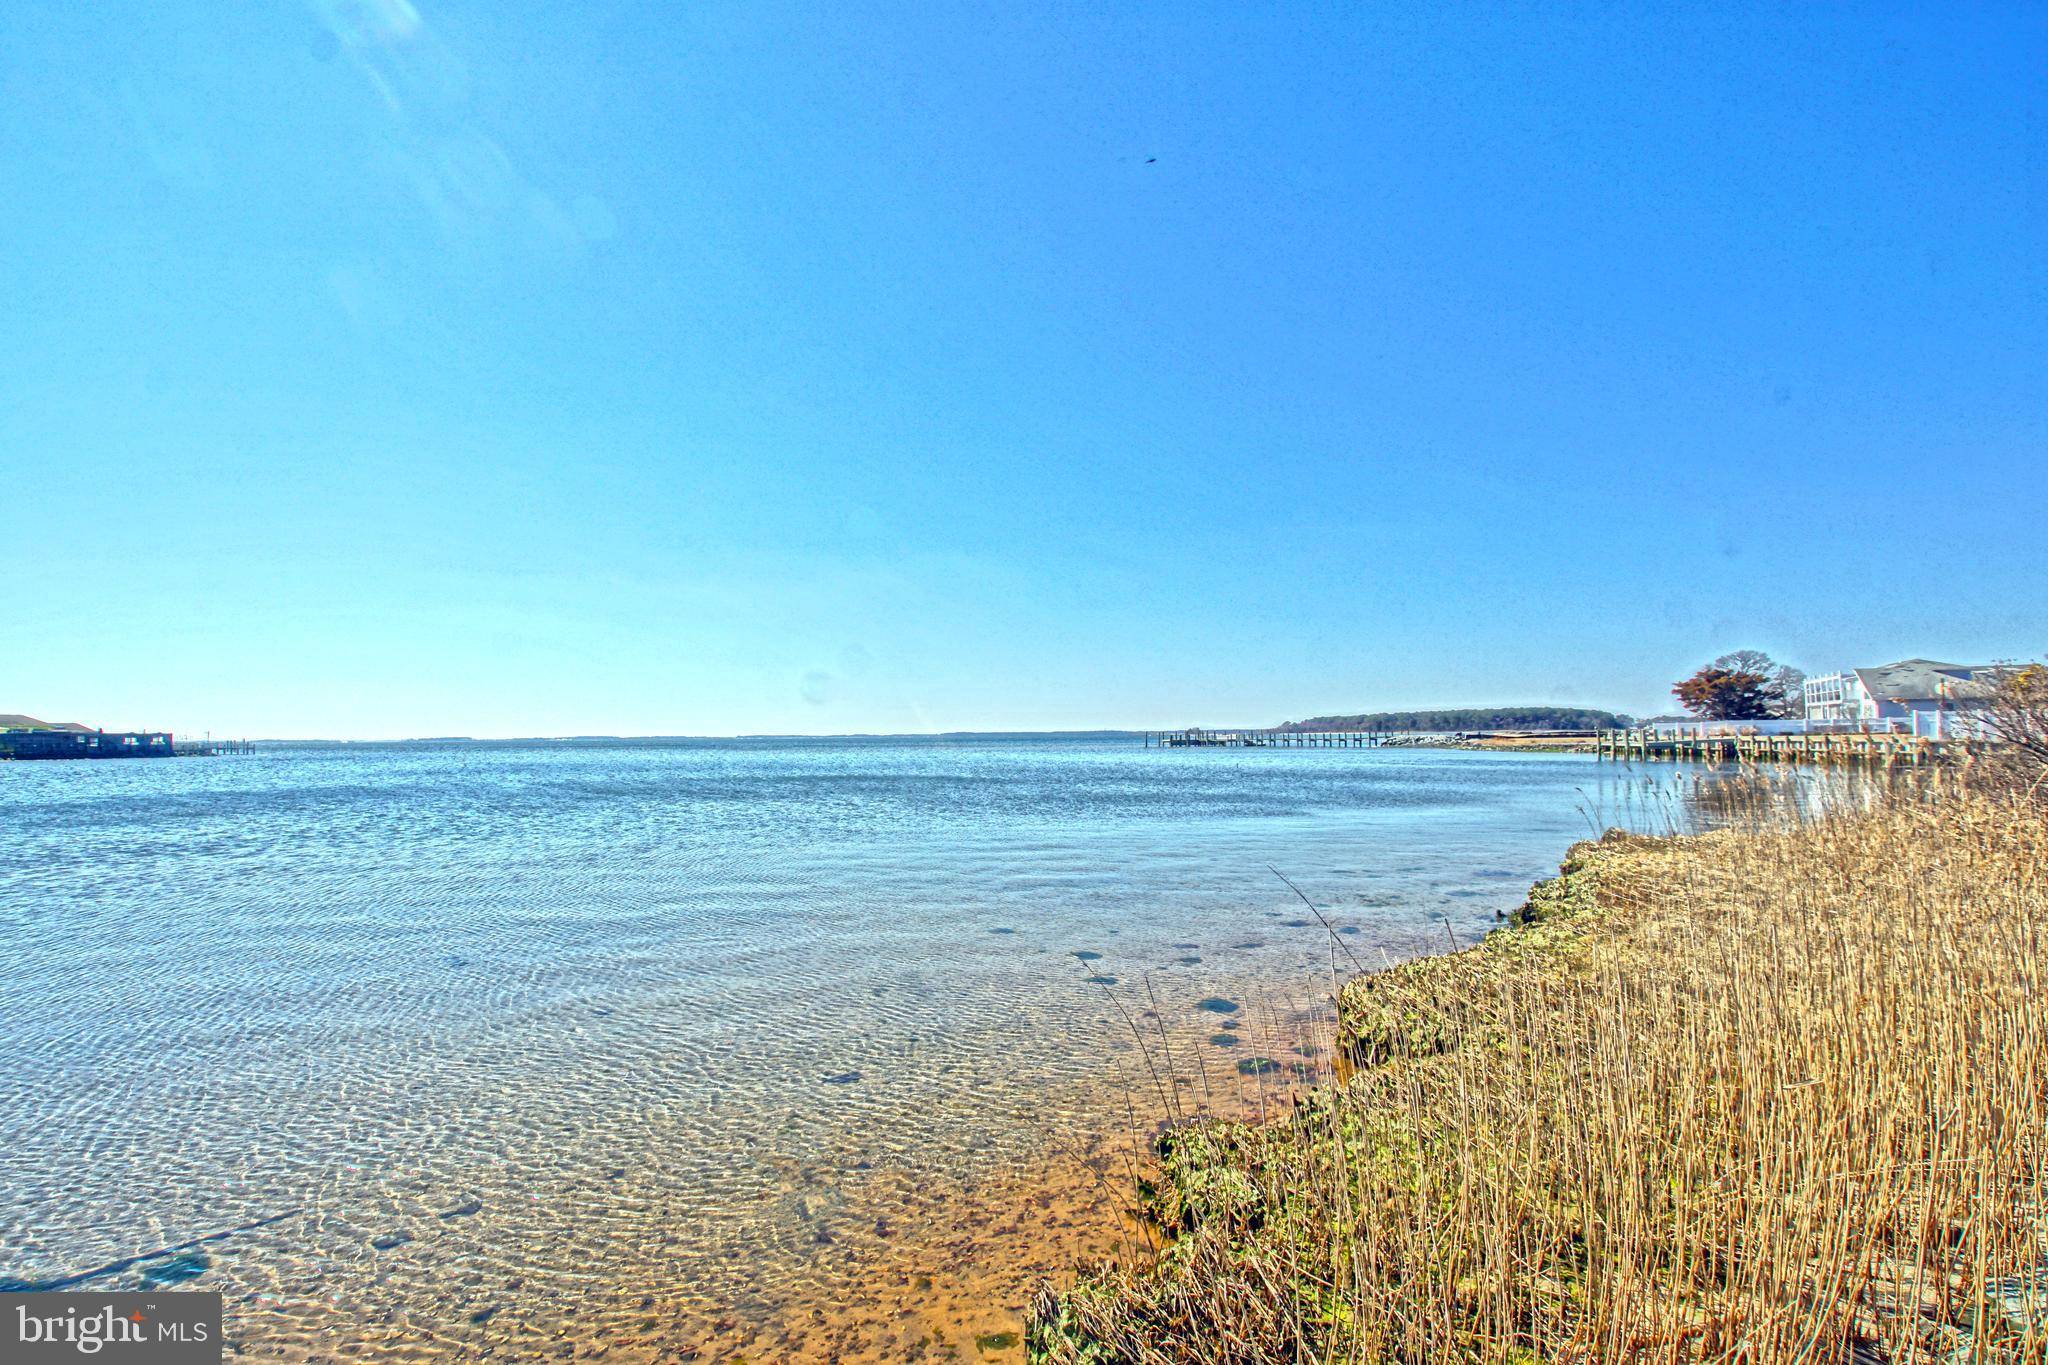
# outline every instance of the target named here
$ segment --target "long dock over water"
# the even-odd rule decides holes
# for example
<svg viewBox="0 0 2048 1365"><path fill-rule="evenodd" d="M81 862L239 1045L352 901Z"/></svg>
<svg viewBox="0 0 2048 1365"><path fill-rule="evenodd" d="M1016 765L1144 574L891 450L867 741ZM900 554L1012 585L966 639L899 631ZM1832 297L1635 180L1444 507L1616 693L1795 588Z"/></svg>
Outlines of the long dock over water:
<svg viewBox="0 0 2048 1365"><path fill-rule="evenodd" d="M1933 737L1900 731L1792 731L1744 733L1742 728L1706 723L1696 729L1638 728L1582 733L1577 749L1613 761L1679 760L1715 763L1855 763L1907 767L1965 759L1992 746L1985 738ZM1193 729L1142 732L1145 748L1373 748L1417 743L1418 736L1368 731L1213 730ZM1483 748L1468 734L1421 737L1439 747Z"/></svg>
<svg viewBox="0 0 2048 1365"><path fill-rule="evenodd" d="M246 754L255 752L253 745L247 739L217 739L208 736L201 738L181 738L176 741L176 753L181 756L213 756L233 754Z"/></svg>
<svg viewBox="0 0 2048 1365"><path fill-rule="evenodd" d="M1381 747L1390 737L1388 733L1360 731L1313 732L1278 730L1255 730L1216 732L1196 729L1145 733L1145 747L1177 748L1188 747L1359 748Z"/></svg>
<svg viewBox="0 0 2048 1365"><path fill-rule="evenodd" d="M1933 738L1901 732L1821 732L1754 734L1671 734L1642 729L1601 731L1595 748L1600 758L1623 761L1664 759L1715 762L1779 763L1860 763L1911 766L1966 758L1991 746L1985 739Z"/></svg>

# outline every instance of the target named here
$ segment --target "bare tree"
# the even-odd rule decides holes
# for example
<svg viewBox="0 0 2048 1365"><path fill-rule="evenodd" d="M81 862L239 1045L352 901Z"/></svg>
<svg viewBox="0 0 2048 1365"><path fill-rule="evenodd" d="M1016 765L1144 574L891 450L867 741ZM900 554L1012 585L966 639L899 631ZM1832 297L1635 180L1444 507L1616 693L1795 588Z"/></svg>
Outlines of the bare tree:
<svg viewBox="0 0 2048 1365"><path fill-rule="evenodd" d="M1993 678L1983 704L1984 725L2000 743L1996 752L1997 763L2036 791L2048 784L2048 664L2036 663L2001 667Z"/></svg>

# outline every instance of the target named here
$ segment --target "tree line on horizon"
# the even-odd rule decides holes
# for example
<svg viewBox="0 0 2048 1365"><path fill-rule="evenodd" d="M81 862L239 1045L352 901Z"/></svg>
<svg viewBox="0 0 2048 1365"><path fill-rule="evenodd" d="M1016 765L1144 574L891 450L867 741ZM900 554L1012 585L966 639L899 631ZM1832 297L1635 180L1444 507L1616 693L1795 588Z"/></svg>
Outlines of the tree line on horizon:
<svg viewBox="0 0 2048 1365"><path fill-rule="evenodd" d="M1687 713L1706 719L1770 719L1802 716L1804 672L1759 650L1742 649L1723 654L1673 685L1672 694ZM1274 727L1281 732L1327 731L1446 732L1489 730L1563 730L1586 731L1627 728L1636 722L1629 715L1597 709L1559 706L1460 708L1319 716Z"/></svg>
<svg viewBox="0 0 2048 1365"><path fill-rule="evenodd" d="M1759 650L1741 649L1719 656L1673 686L1673 696L1688 713L1705 719L1769 719L1802 716L1804 672ZM1589 708L1553 706L1458 708L1320 716L1281 724L1274 729L1283 732L1327 731L1448 732L1487 730L1595 730L1627 728L1636 722L1626 714Z"/></svg>
<svg viewBox="0 0 2048 1365"><path fill-rule="evenodd" d="M1324 732L1367 731L1436 733L1484 730L1596 730L1625 728L1632 722L1629 716L1604 710L1557 706L1530 706L1493 708L1466 708L1368 713L1345 716L1323 716L1285 723L1275 728L1284 732Z"/></svg>

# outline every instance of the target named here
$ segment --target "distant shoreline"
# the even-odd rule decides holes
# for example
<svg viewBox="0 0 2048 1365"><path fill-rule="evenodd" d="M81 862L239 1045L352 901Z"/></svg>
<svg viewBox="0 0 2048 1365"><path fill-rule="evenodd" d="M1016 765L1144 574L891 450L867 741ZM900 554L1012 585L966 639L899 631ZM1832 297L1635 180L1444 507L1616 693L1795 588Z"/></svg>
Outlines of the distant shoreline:
<svg viewBox="0 0 2048 1365"><path fill-rule="evenodd" d="M1031 740L1137 740L1158 731L1107 729L1103 730L981 731L810 734L505 736L501 737L443 736L392 738L259 738L242 741L254 747L339 748L469 745L544 745L573 746L749 743L920 742ZM1525 731L1447 731L1396 732L1377 747L1593 752L1595 732ZM1260 731L1263 727L1235 727L1240 731Z"/></svg>

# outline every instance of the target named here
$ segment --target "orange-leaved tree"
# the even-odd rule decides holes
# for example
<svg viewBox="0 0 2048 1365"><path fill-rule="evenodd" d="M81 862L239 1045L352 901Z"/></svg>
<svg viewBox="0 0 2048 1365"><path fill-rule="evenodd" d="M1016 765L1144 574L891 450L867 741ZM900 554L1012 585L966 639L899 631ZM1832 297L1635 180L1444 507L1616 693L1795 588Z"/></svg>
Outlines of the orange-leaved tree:
<svg viewBox="0 0 2048 1365"><path fill-rule="evenodd" d="M1761 719L1775 716L1783 702L1783 693L1766 674L1707 665L1674 686L1673 695L1686 710L1701 717L1713 719Z"/></svg>

